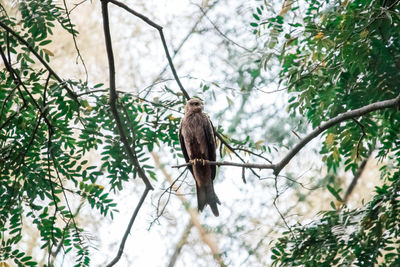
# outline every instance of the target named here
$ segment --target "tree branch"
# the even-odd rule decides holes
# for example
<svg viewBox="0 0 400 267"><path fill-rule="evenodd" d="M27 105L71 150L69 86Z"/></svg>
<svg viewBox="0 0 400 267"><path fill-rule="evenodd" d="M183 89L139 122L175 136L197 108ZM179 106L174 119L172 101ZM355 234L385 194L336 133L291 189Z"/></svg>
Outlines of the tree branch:
<svg viewBox="0 0 400 267"><path fill-rule="evenodd" d="M151 191L153 188L149 180L140 165L128 141L126 133L116 106L118 95L116 90L115 77L115 70L114 57L112 47L111 37L109 25L108 10L108 0L101 0L102 6L103 22L104 30L106 47L109 65L110 89L110 98L109 103L112 114L116 122L117 128L122 142L130 160L137 170L139 175L142 179L146 185Z"/></svg>
<svg viewBox="0 0 400 267"><path fill-rule="evenodd" d="M78 58L80 59L85 71L86 83L88 82L88 71L85 63L78 47L74 30L71 20L67 5L66 0L63 0L64 9L65 9L68 21L69 27L70 30L72 35L74 45L77 53L77 57L76 64L78 64Z"/></svg>
<svg viewBox="0 0 400 267"><path fill-rule="evenodd" d="M397 97L389 100L381 101L370 104L363 107L340 114L334 118L330 119L316 128L299 142L296 146L292 148L286 156L279 162L275 164L263 164L247 163L221 162L209 161L205 161L207 165L226 166L232 166L245 168L268 169L272 169L275 176L279 175L281 171L300 150L310 142L310 141L329 128L346 120L356 118L362 116L371 112L384 109L398 106L400 103L400 94ZM188 163L171 167L176 168L185 167L193 164L189 162Z"/></svg>
<svg viewBox="0 0 400 267"><path fill-rule="evenodd" d="M176 266L175 265L175 264L179 255L180 254L183 247L187 242L188 237L192 228L193 228L193 224L190 220L189 222L185 228L185 229L180 240L179 241L176 246L174 252L171 257L167 266L170 267Z"/></svg>
<svg viewBox="0 0 400 267"><path fill-rule="evenodd" d="M239 44L230 38L218 28L218 27L207 15L205 10L199 4L195 4L210 23L214 28L217 32L218 33L229 42L235 45L249 53L253 52L252 51L252 50L245 47Z"/></svg>
<svg viewBox="0 0 400 267"><path fill-rule="evenodd" d="M7 70L12 78L13 78L14 82L17 86L18 89L19 85L21 85L24 90L28 95L35 107L39 110L41 114L45 114L43 110L25 85L22 80L18 73L13 69L10 62L9 63L5 57L5 56L4 52L0 46L0 54L3 60ZM18 115L18 112L16 112L4 123L3 124L0 129L6 125L10 120L9 121L10 118L14 118L17 113ZM43 117L47 125L51 128L51 124L47 117L43 115ZM23 107L27 106L26 105L26 101L21 92L21 99L22 97L24 103Z"/></svg>
<svg viewBox="0 0 400 267"><path fill-rule="evenodd" d="M373 150L371 148L371 152L370 150L368 157L365 158L361 163L350 184L347 189L345 194L343 198L343 203L347 203L348 200L350 196L353 192L355 187L356 186L358 181L363 173L366 165L371 155Z"/></svg>
<svg viewBox="0 0 400 267"><path fill-rule="evenodd" d="M133 213L125 232L125 233L121 241L121 243L118 252L116 256L111 262L106 265L106 267L110 267L116 264L120 259L124 250L124 248L127 238L130 233L130 231L134 222L141 207L149 191L153 189L151 188L150 188L146 186L146 187L141 197L139 202L136 207L134 213Z"/></svg>
<svg viewBox="0 0 400 267"><path fill-rule="evenodd" d="M159 25L154 22L147 17L137 12L130 8L126 5L118 1L114 0L102 0L102 2L105 1L110 2L124 9L135 16L140 18L141 19L151 26L157 29L160 35L160 36L164 50L168 60L171 70L176 81L180 89L187 100L191 99L190 98L189 95L182 85L178 76L170 55L166 41L163 32L163 27Z"/></svg>
<svg viewBox="0 0 400 267"><path fill-rule="evenodd" d="M68 95L78 103L79 103L78 99L76 95L71 89L66 86L64 82L57 74L47 63L32 46L12 29L2 22L0 20L0 26L12 35L20 42L26 46L35 56L49 72L63 87L68 93Z"/></svg>
<svg viewBox="0 0 400 267"><path fill-rule="evenodd" d="M357 109L348 111L337 116L320 125L298 143L276 166L274 169L274 175L278 175L280 172L299 151L307 144L313 139L323 132L329 128L346 120L359 117L371 112L396 106L400 103L400 94L396 98L388 100L376 102Z"/></svg>
<svg viewBox="0 0 400 267"><path fill-rule="evenodd" d="M214 161L204 160L205 164L205 165L216 166L227 166L242 167L246 168L265 169L273 169L277 166L274 164L266 164L246 163L239 163L224 161L220 162ZM193 165L191 162L188 162L188 163L172 166L172 168L178 168L185 167Z"/></svg>
<svg viewBox="0 0 400 267"><path fill-rule="evenodd" d="M110 98L109 102L111 111L116 123L117 129L125 149L131 162L134 166L140 178L142 179L146 186L144 191L139 202L136 207L123 237L121 241L120 247L116 256L107 266L112 266L119 261L123 252L126 241L134 222L141 207L149 191L154 189L150 182L145 173L141 167L135 154L130 145L116 105L118 99L118 95L116 90L115 77L115 68L111 37L109 24L108 9L108 0L102 0L101 2L103 21L106 48L109 66L110 90Z"/></svg>
<svg viewBox="0 0 400 267"><path fill-rule="evenodd" d="M200 16L196 22L188 32L187 34L182 40L178 46L174 49L173 48L174 55L173 53L172 59L176 58L175 57L186 42L195 31L197 27L208 12L217 5L219 1L215 1L214 3L209 6L204 10L202 15ZM165 72L168 66L168 63L162 70L154 81L156 82L160 80L162 76Z"/></svg>

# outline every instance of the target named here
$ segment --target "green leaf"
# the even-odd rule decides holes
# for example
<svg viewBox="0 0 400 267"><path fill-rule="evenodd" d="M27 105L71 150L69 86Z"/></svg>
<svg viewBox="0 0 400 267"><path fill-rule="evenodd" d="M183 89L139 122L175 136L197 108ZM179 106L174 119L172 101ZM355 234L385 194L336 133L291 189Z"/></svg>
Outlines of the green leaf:
<svg viewBox="0 0 400 267"><path fill-rule="evenodd" d="M102 83L98 83L100 84L96 84L93 88L99 88L105 85Z"/></svg>
<svg viewBox="0 0 400 267"><path fill-rule="evenodd" d="M343 202L342 198L340 197L339 192L342 190L338 189L340 190L335 190L334 188L329 185L327 185L327 188L330 193L335 197L337 201Z"/></svg>
<svg viewBox="0 0 400 267"><path fill-rule="evenodd" d="M46 40L41 42L40 41L39 46L43 46L48 44L52 42L51 40Z"/></svg>

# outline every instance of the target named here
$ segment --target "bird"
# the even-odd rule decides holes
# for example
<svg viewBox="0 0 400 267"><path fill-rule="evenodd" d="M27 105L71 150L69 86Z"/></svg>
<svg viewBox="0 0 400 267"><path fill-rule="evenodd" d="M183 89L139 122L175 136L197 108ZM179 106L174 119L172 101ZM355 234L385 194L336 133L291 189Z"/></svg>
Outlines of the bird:
<svg viewBox="0 0 400 267"><path fill-rule="evenodd" d="M214 190L213 180L215 179L216 171L216 166L207 165L205 160L212 161L216 161L216 145L214 128L208 116L203 111L204 107L203 102L199 99L191 99L185 104L184 114L179 129L179 139L183 155L187 163L192 163L188 167L194 178L196 184L196 188L198 208L199 211L203 211L204 207L208 204L215 216L219 216L217 204L221 204Z"/></svg>

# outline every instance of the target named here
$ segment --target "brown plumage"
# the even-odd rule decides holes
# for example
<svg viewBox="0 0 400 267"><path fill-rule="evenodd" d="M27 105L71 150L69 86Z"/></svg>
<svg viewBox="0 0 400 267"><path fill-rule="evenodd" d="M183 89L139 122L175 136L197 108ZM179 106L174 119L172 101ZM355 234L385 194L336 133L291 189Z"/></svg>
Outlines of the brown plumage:
<svg viewBox="0 0 400 267"><path fill-rule="evenodd" d="M219 215L217 204L221 204L214 191L213 182L216 172L216 166L205 165L202 160L216 161L216 150L214 129L211 122L208 117L203 111L203 105L201 101L197 99L190 99L185 106L185 113L182 119L179 131L179 137L182 150L186 162L192 161L193 165L188 167L193 175L196 183L198 210L202 211L207 203L210 206L215 217Z"/></svg>

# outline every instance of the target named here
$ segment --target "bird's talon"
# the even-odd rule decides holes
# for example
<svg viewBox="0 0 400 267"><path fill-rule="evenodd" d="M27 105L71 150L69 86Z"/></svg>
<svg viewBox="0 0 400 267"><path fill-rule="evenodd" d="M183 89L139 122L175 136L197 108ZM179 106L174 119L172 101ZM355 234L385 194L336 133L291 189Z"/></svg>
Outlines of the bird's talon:
<svg viewBox="0 0 400 267"><path fill-rule="evenodd" d="M205 166L206 166L206 160L202 159L201 162L202 160L202 165Z"/></svg>

